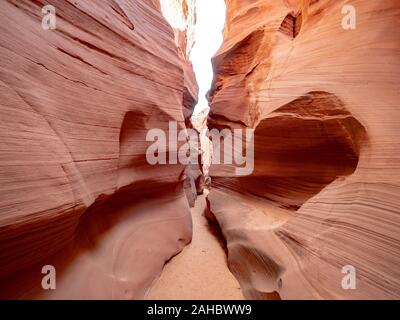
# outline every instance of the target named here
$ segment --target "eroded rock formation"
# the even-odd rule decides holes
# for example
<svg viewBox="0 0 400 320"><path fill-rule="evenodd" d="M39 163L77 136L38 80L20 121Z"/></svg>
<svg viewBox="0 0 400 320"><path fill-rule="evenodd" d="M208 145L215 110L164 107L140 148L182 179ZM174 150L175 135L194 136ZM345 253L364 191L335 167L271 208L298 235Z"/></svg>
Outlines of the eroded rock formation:
<svg viewBox="0 0 400 320"><path fill-rule="evenodd" d="M389 0L370 2L358 0L350 1L327 0L311 1L290 0L268 1L227 0L227 19L224 31L224 43L213 59L215 74L212 88L208 94L211 107L208 122L209 128L254 128L255 161L253 174L242 177L235 176L234 165L213 165L210 169L213 187L208 198L209 216L217 221L227 242L229 267L239 281L245 297L257 299L331 299L400 298L400 204L398 196L400 188L398 125L400 119L398 82L400 77L399 51L400 38L393 30L400 25L400 4ZM342 9L347 3L355 7L357 20L355 31L342 28ZM352 265L356 271L356 290L344 290L342 267Z"/></svg>
<svg viewBox="0 0 400 320"><path fill-rule="evenodd" d="M197 98L197 86L191 65L187 58L193 42L194 2L184 0L162 1L162 7L159 0L51 1L56 10L56 30L42 30L42 8L46 1L11 0L0 2L0 90L1 99L0 221L0 297L8 298L143 298L166 261L181 250L191 239L191 221L189 207L183 191L184 167L180 165L150 166L146 160L146 133L150 128L168 129L168 121L177 121L180 128L184 127ZM41 287L42 265L55 265L57 273L57 290L44 291ZM163 14L168 18L167 9L185 21L172 29Z"/></svg>
<svg viewBox="0 0 400 320"><path fill-rule="evenodd" d="M206 109L196 115L193 115L190 122L192 128L195 132L197 136L197 145L198 159L197 163L187 166L187 170L192 180L192 189L191 194L195 193L198 195L203 194L204 189L208 187L207 184L209 179L208 175L208 171L210 162L211 151L211 142L208 136L207 117L209 109ZM197 197L193 197L193 201L195 201ZM190 195L187 197L190 198Z"/></svg>

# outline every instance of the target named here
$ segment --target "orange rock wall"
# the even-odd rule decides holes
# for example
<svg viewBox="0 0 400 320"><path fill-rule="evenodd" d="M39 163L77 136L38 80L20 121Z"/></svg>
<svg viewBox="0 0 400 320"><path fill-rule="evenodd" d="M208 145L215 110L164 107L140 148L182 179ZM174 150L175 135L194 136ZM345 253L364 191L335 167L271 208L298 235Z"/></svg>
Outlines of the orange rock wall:
<svg viewBox="0 0 400 320"><path fill-rule="evenodd" d="M208 121L209 128L255 128L255 168L251 175L237 178L230 165L210 166L213 188L208 198L209 209L218 222L227 241L229 266L239 281L246 298L263 299L343 299L400 298L400 292L400 200L399 120L400 38L396 30L400 25L400 4L395 1L327 0L311 1L227 0L227 16L223 44L213 59L215 75L209 98L211 109ZM347 3L356 9L356 30L346 30L342 26L342 9ZM342 268L348 264L356 269L356 290L345 290L342 286Z"/></svg>
<svg viewBox="0 0 400 320"><path fill-rule="evenodd" d="M16 297L45 298L143 298L166 261L181 250L191 239L191 221L189 207L183 191L184 167L179 165L150 166L146 161L146 132L152 128L168 129L168 121L177 121L182 129L197 98L197 84L187 56L187 42L180 42L177 33L163 17L159 0L110 0L100 1L72 0L51 2L56 9L56 30L43 30L41 26L43 1L11 0L0 2L0 135L0 181L0 296L4 298ZM41 290L41 267L48 264L55 265L57 272L57 290ZM193 1L185 6L193 13Z"/></svg>

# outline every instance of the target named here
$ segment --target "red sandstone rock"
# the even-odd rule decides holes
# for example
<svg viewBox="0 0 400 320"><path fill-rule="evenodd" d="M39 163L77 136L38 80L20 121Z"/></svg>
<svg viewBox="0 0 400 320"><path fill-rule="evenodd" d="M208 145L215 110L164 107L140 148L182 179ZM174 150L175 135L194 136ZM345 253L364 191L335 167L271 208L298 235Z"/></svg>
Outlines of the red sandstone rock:
<svg viewBox="0 0 400 320"><path fill-rule="evenodd" d="M398 125L400 119L398 86L400 66L398 59L400 44L395 29L399 27L400 5L394 1L384 0L373 3L359 0L351 1L357 12L357 26L355 30L343 30L342 25L342 8L348 1L327 0L313 1L259 1L227 0L227 16L223 44L213 60L216 74L209 95L211 107L208 123L210 128L255 128L255 171L247 177L236 177L231 166L212 166L213 189L208 197L209 208L219 224L227 242L229 267L239 281L245 297L257 299L343 299L400 298L400 293L400 228L398 195L400 188ZM342 285L342 268L349 264L356 268L356 290L343 290Z"/></svg>
<svg viewBox="0 0 400 320"><path fill-rule="evenodd" d="M144 298L166 262L190 241L192 236L188 200L193 205L200 182L208 167L172 165L150 166L145 159L147 130L153 128L168 129L168 121L178 121L180 127L197 128L206 160L212 158L212 149L205 133L203 114L191 123L192 108L198 98L196 80L188 57L194 40L195 0L109 0L99 1L75 0L51 1L57 11L57 30L41 29L41 8L46 1L10 0L0 2L0 93L1 97L0 138L0 298L70 299ZM223 45L213 60L216 75L209 96L211 108L207 123L210 128L255 128L255 169L251 175L239 178L231 165L212 166L213 189L208 197L207 217L219 225L227 244L229 267L239 282L246 299L317 299L400 298L399 205L399 163L398 124L399 40L395 30L399 26L400 6L393 1L381 0L375 4L359 0L351 1L357 11L357 30L345 30L341 27L343 0L226 0L228 9ZM41 286L43 265L55 265L57 272L57 291L44 291ZM357 274L357 290L344 290L341 285L344 265L355 266ZM215 268L221 279L229 279L223 268ZM195 178L195 188L184 179L188 174ZM228 288L237 286L230 278Z"/></svg>
<svg viewBox="0 0 400 320"><path fill-rule="evenodd" d="M0 50L1 140L0 178L2 190L0 196L0 296L4 298L143 298L166 261L181 250L191 239L191 218L183 190L183 165L149 166L145 160L147 130L153 128L167 129L169 121L177 121L183 128L197 97L197 85L187 54L191 45L189 41L182 42L163 16L159 2L154 0L52 1L57 13L56 30L43 30L41 26L43 1L12 0L0 2ZM47 264L55 265L57 272L57 291L43 291L40 286L42 277L41 266ZM185 3L187 14L193 23L194 2ZM186 37L185 29L178 32Z"/></svg>

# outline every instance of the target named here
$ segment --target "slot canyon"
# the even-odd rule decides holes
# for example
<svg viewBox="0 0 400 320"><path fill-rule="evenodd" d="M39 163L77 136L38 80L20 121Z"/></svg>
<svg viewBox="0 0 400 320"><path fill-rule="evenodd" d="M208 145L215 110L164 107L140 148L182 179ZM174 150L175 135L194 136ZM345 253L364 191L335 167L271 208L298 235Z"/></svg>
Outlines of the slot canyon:
<svg viewBox="0 0 400 320"><path fill-rule="evenodd" d="M211 58L213 78L208 84L207 107L195 113L195 107L203 97L191 59L198 29L197 6L201 0L2 0L0 6L0 299L222 299L226 300L361 299L400 299L400 129L400 33L400 2L391 0L225 0L226 12L222 33L223 42ZM183 164L179 161L154 164L148 162L149 134L153 128L166 132L171 143L170 124L177 123L177 129L195 132L199 141L196 163ZM254 152L253 170L247 175L238 175L235 161L213 162L216 157L227 160L228 140L222 139L218 148L207 134L212 129L222 132L252 129L253 137L241 137L239 153L246 154L249 140ZM187 139L180 139L156 152L168 159L176 159ZM56 272L56 290L43 288L43 266L52 266ZM43 10L47 4L55 7L56 28L43 28ZM356 289L343 288L344 268L348 265L356 269ZM356 28L343 28L344 8L349 5L356 9ZM213 11L213 1L208 1L208 10Z"/></svg>

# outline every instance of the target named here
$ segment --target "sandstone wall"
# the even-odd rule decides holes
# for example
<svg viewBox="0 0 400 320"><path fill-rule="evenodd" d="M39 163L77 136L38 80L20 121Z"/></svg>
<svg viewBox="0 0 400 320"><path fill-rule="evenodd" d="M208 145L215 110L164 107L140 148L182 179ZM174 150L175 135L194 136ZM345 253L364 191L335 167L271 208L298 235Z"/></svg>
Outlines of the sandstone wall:
<svg viewBox="0 0 400 320"><path fill-rule="evenodd" d="M208 197L209 209L218 222L227 241L229 266L239 281L246 297L258 299L317 299L400 298L400 222L399 217L400 165L399 122L400 36L395 30L400 26L400 3L391 0L368 1L321 0L317 1L281 0L227 0L227 15L223 45L213 59L215 75L209 98L211 109L208 121L209 128L255 128L255 167L251 176L237 177L229 164L210 168L214 188ZM356 9L357 24L355 30L342 29L342 9L347 3ZM356 267L356 290L343 290L342 285L342 268L347 265Z"/></svg>
<svg viewBox="0 0 400 320"><path fill-rule="evenodd" d="M189 22L178 32L165 20L159 0L120 0L88 1L84 0L50 1L56 9L56 30L43 30L41 9L48 1L9 0L0 2L0 135L0 182L0 296L4 298L143 298L151 284L159 274L165 262L182 249L191 240L191 221L189 207L183 191L184 167L179 165L150 166L145 159L147 130L153 128L167 129L169 121L177 121L182 129L197 98L197 86L188 56L191 43L182 39L188 29L193 29L194 2L176 1L181 11L185 11ZM57 291L41 291L41 266L50 264L57 268Z"/></svg>

